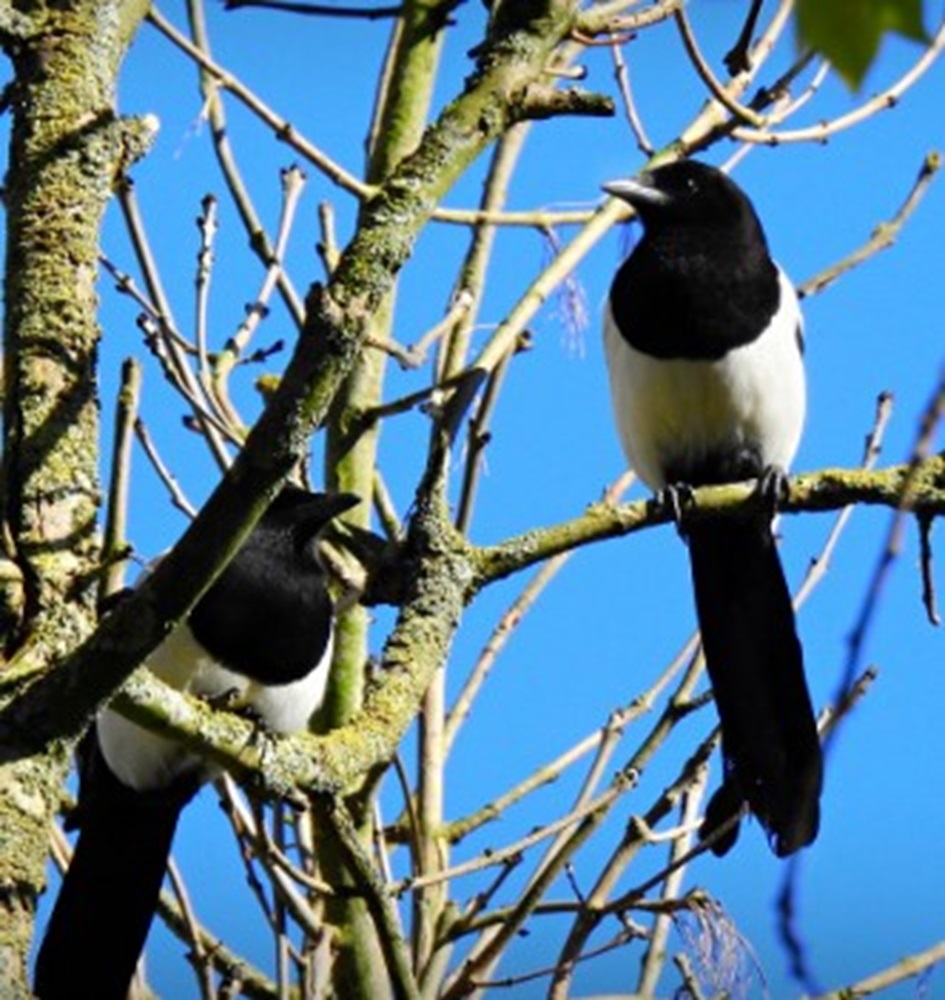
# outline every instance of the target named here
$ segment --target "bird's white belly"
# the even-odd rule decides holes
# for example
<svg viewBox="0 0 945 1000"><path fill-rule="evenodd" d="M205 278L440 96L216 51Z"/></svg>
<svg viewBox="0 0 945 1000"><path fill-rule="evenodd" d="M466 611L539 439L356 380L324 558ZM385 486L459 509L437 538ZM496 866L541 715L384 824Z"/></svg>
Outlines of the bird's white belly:
<svg viewBox="0 0 945 1000"><path fill-rule="evenodd" d="M753 449L764 465L787 469L796 452L804 422L805 390L802 360L797 340L797 311L780 309L777 318L761 337L716 361L660 360L632 348L619 333L608 303L604 320L604 340L612 400L620 439L628 461L645 483L655 490L667 486L667 471L698 467L706 457ZM795 295L786 278L782 277L782 294Z"/></svg>
<svg viewBox="0 0 945 1000"><path fill-rule="evenodd" d="M210 698L233 695L229 706L236 710L248 708L274 732L285 734L305 729L312 715L323 701L333 649L332 635L318 665L301 679L284 685L265 686L224 668L197 643L189 627L183 623L155 649L144 665L170 686L199 697ZM179 775L204 767L200 759L178 742L146 730L106 707L99 714L97 721L98 739L103 754L111 770L124 784L139 790L165 787ZM213 772L213 768L206 768L208 778Z"/></svg>

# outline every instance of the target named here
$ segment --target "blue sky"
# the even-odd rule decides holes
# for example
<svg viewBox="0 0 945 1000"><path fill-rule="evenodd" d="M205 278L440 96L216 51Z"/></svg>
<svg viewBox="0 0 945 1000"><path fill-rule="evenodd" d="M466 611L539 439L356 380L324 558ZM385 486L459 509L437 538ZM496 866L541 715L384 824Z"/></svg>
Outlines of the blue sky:
<svg viewBox="0 0 945 1000"><path fill-rule="evenodd" d="M826 989L861 977L940 940L945 871L936 834L945 824L945 799L938 788L945 749L943 635L927 624L920 602L915 533L911 526L869 637L865 661L879 667L879 681L845 726L828 762L821 837L803 856L798 915L816 977ZM587 548L575 557L519 629L489 682L453 754L447 798L449 817L463 816L594 730L651 682L684 642L694 625L684 548L671 528ZM895 393L895 413L884 442L883 463L905 460L944 355L939 303L945 188L939 180L893 248L806 304L810 413L795 471L857 464L882 389ZM611 421L599 331L601 307L612 272L628 246L627 234L614 231L577 270L590 322L580 335L570 330L559 299L552 299L531 324L535 347L515 362L499 406L472 534L481 543L578 515L624 467ZM945 146L941 99L945 68L937 64L898 106L827 142L754 149L735 173L754 201L781 266L799 283L849 252L898 207L928 150ZM155 150L133 173L150 234L180 324L190 323L198 202L210 190L222 198L211 311L219 342L237 326L260 276L215 170L192 67L147 25L127 61L119 91L123 113L156 113L162 124ZM224 14L216 3L207 10L216 57L339 161L357 173L387 26L246 12ZM621 116L611 120L563 120L535 125L510 193L510 208L594 206L602 181L636 171L643 161ZM798 618L816 704L829 700L843 667L849 636L889 524L888 510L857 510L824 580ZM797 996L774 935L774 899L784 866L769 853L757 825L749 825L729 858L697 860L685 880L718 898L758 956L774 998ZM217 868L206 859L226 852L213 795L205 792L185 818L176 850L203 920L268 962L260 930L242 917L243 881L235 863ZM704 95L670 24L645 32L626 48L640 109L656 144L671 141L699 109ZM424 234L399 286L396 336L408 344L442 316L467 239L464 230L435 224ZM163 388L155 365L146 362L143 414L189 496L198 503L214 485L216 471L197 443L177 430L183 406ZM711 707L689 722L576 863L577 883L588 887L632 811L645 808L714 719ZM278 216L279 172L294 156L230 101L230 129L244 172L271 231ZM502 233L491 270L482 322L500 322L547 260L548 248L533 231ZM298 288L322 274L315 252L317 202L333 201L342 244L354 225L352 201L308 166L309 179L289 257ZM184 526L142 456L137 455L130 532L137 551L149 558L173 541ZM416 413L396 418L384 430L381 463L400 511L408 509L421 461L427 419ZM810 124L843 112L896 78L918 55L913 45L889 41L859 96L830 78L796 123ZM575 773L462 845L457 860L508 841L562 811L581 776ZM103 293L102 379L107 413L121 357L141 350L132 305L113 296L106 280ZM521 579L489 590L466 615L449 668L454 692ZM743 5L727 0L695 0L691 12L705 51L716 70L740 24ZM784 518L783 559L794 585L824 544L834 515ZM465 4L446 50L437 106L455 93L470 65L466 53L482 30L481 6ZM640 952L631 947L587 965L577 978L576 995L632 990ZM512 974L553 962L560 926L535 921L500 972ZM159 993L181 999L194 989L166 934L155 934L149 972ZM110 212L103 246L120 267L134 269L117 211ZM588 55L586 87L613 91L610 57L604 49ZM482 176L480 163L447 199L449 205L474 205ZM391 371L389 398L426 385L430 374ZM262 329L260 344L289 333L278 308ZM649 721L626 735L614 765L627 758ZM380 652L390 615L380 610L372 644ZM497 994L540 997L541 984ZM733 149L725 144L705 155L720 163ZM914 984L889 995L912 996ZM249 390L240 399L252 413Z"/></svg>

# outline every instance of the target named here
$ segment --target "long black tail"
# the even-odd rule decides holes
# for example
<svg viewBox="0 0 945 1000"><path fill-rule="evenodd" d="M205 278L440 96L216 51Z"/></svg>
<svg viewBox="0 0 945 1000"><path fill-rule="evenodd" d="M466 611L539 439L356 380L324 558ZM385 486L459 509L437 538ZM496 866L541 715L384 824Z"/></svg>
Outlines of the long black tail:
<svg viewBox="0 0 945 1000"><path fill-rule="evenodd" d="M134 971L150 927L180 811L198 787L195 782L182 778L173 788L141 793L125 786L111 772L92 737L91 759L85 764L79 808L80 835L37 958L34 991L41 1000L70 1000L79 996L101 1000L125 1000Z"/></svg>
<svg viewBox="0 0 945 1000"><path fill-rule="evenodd" d="M704 836L730 817L745 800L768 832L775 854L784 857L815 840L819 825L819 800L822 784L822 754L804 672L802 651L796 632L791 599L767 517L691 525L689 545L696 604L709 675L721 722L725 781L707 809ZM713 846L722 855L735 841L737 829Z"/></svg>

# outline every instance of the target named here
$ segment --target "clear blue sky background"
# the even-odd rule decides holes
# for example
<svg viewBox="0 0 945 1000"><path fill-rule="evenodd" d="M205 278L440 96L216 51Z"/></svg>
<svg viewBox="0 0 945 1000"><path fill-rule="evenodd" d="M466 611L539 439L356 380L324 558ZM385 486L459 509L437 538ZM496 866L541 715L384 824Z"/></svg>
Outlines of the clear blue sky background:
<svg viewBox="0 0 945 1000"><path fill-rule="evenodd" d="M920 602L915 532L911 527L869 638L866 660L880 668L879 681L847 725L829 760L820 838L803 857L798 914L814 971L824 987L841 985L945 937L942 766L945 756L943 636L927 624ZM579 552L514 637L455 750L447 799L451 818L472 810L603 723L609 711L642 691L683 643L694 624L684 548L669 528ZM882 460L904 460L945 353L940 308L945 182L937 182L895 247L806 304L810 410L796 471L857 464L880 390L894 391L897 401ZM627 239L615 231L576 273L586 296L590 327L576 339L563 319L560 301L550 301L533 324L535 348L516 362L497 414L473 534L482 543L577 515L624 466L611 421L599 334L601 304ZM945 65L932 70L898 107L829 142L754 150L736 171L762 216L778 260L798 283L850 251L899 206L927 150L945 147L942 101ZM127 61L119 94L123 113L157 113L162 128L153 154L133 171L150 233L180 325L190 324L198 201L210 190L222 196L211 322L218 344L235 328L258 285L259 271L214 169L193 67L147 25ZM357 173L387 26L246 12L226 14L214 3L208 12L216 56L336 159ZM511 192L512 207L593 205L602 181L638 170L643 161L621 116L611 120L567 120L536 125ZM830 699L847 655L847 642L890 520L888 510L857 510L825 580L799 617L816 704ZM749 825L729 858L698 860L686 878L719 899L756 952L774 998L796 996L774 935L774 899L784 866L769 853L758 825ZM268 965L265 937L243 917L243 877L234 862L219 868L208 861L230 852L209 792L186 815L176 850L202 920ZM626 49L642 113L657 144L672 140L700 107L704 95L670 24L645 33ZM398 301L396 337L410 343L442 315L467 238L464 230L432 225L405 271ZM143 414L190 497L199 503L215 482L214 468L198 445L176 431L181 407L147 365ZM576 878L586 890L631 812L646 807L715 718L710 708L682 728L670 750L577 862ZM278 216L278 171L294 157L230 101L231 136L270 231ZM493 266L483 321L499 322L548 257L540 238L531 231L503 234ZM184 526L142 457L137 456L131 538L146 558L172 543ZM342 244L351 233L353 203L309 167L309 181L292 244L292 269L299 288L322 273L314 252L317 203L334 201ZM402 512L409 506L425 439L425 417L402 416L384 432L382 466ZM471 840L456 857L501 844L561 812L576 788L575 774ZM105 282L102 368L107 413L121 356L141 352L131 304L116 300ZM465 619L450 667L454 690L517 586L513 582L485 595ZM738 28L744 5L730 0L698 0L691 9L705 49L716 69ZM789 577L796 584L825 541L833 515L785 517L783 551ZM460 25L447 44L437 106L454 94L470 65L466 53L482 32L483 10L470 2L457 10ZM587 965L579 974L577 994L631 991L640 951L634 946ZM168 998L195 995L175 944L158 932L151 954L152 983ZM535 922L500 971L509 974L548 964L557 954L543 923ZM866 94L891 82L918 54L906 43L887 43L864 88ZM841 113L860 100L831 79L800 123ZM117 210L106 226L105 249L121 267L134 268ZM610 58L603 49L587 57L589 88L613 91ZM447 199L450 205L473 205L479 192L480 167ZM427 371L391 377L390 398L427 384ZM278 309L259 335L262 344L290 332ZM646 719L626 737L614 765L623 761L649 723ZM543 995L541 983L505 992L521 999ZM381 649L388 615L381 611L373 648ZM706 156L717 163L731 151L722 145ZM167 10L183 24L178 4Z"/></svg>

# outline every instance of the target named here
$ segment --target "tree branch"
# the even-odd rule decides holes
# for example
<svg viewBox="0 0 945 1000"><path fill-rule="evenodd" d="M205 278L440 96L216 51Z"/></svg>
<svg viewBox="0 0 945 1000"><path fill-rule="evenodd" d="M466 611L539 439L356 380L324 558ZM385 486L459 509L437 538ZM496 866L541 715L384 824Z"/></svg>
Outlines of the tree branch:
<svg viewBox="0 0 945 1000"><path fill-rule="evenodd" d="M910 511L929 516L942 516L945 512L945 457L935 456L923 460L916 471L909 465L899 465L876 471L856 469L832 469L800 475L791 479L789 494L779 509L784 513L833 510L854 503L899 508L903 501L903 492L908 484ZM479 548L473 556L477 570L476 589L480 588L560 553L581 545L630 534L651 526L671 522L673 512L651 500L641 500L615 507L602 504L593 504L584 515L556 526L531 531L493 546ZM760 502L754 482L700 488L694 491L692 504L686 506L685 517L711 516L755 510Z"/></svg>
<svg viewBox="0 0 945 1000"><path fill-rule="evenodd" d="M801 298L819 293L839 278L877 253L892 246L910 217L921 201L942 165L942 156L937 152L933 151L926 154L913 184L907 196L892 218L876 226L869 238L863 245L842 259L801 284L798 288L798 293Z"/></svg>

